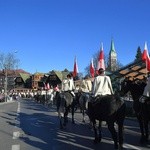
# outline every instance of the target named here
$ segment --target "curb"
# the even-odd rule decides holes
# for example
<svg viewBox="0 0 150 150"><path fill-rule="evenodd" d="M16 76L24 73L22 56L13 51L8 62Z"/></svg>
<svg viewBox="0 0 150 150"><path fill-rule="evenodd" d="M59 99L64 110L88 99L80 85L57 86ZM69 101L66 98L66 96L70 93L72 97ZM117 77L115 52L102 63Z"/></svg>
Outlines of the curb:
<svg viewBox="0 0 150 150"><path fill-rule="evenodd" d="M7 104L7 103L11 103L15 102L13 99L12 101L4 102L0 102L0 105Z"/></svg>

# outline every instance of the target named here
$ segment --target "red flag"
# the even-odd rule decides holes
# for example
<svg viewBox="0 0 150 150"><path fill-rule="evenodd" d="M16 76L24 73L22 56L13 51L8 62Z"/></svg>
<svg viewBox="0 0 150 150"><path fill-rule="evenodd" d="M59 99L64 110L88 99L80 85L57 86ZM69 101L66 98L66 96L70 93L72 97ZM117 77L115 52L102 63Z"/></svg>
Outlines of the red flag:
<svg viewBox="0 0 150 150"><path fill-rule="evenodd" d="M50 88L50 86L48 82L47 84L47 90L51 89Z"/></svg>
<svg viewBox="0 0 150 150"><path fill-rule="evenodd" d="M144 50L142 54L142 60L146 63L146 67L149 72L150 70L150 60L147 46L147 43L145 42Z"/></svg>
<svg viewBox="0 0 150 150"><path fill-rule="evenodd" d="M74 64L73 77L76 77L78 73L78 69L77 60L75 57Z"/></svg>
<svg viewBox="0 0 150 150"><path fill-rule="evenodd" d="M147 43L145 42L144 50L142 54L142 59L145 63L148 58L149 60L149 56L147 47Z"/></svg>
<svg viewBox="0 0 150 150"><path fill-rule="evenodd" d="M90 73L93 78L95 74L94 64L93 63L93 59L91 60L90 69Z"/></svg>
<svg viewBox="0 0 150 150"><path fill-rule="evenodd" d="M101 47L99 56L98 60L97 69L98 71L101 67L102 68L105 70L104 57L103 44L101 44Z"/></svg>

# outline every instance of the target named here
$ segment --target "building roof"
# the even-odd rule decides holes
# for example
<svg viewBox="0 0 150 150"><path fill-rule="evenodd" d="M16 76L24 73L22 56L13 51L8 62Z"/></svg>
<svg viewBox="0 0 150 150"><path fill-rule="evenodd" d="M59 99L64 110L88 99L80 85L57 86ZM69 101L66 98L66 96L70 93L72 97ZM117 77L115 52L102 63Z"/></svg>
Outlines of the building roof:
<svg viewBox="0 0 150 150"><path fill-rule="evenodd" d="M133 79L141 79L139 80L143 79L144 76L148 76L146 75L150 73L148 71L147 73L146 64L141 60L137 60L139 61L135 61L127 65L112 73L111 76L113 76L117 78L130 77Z"/></svg>
<svg viewBox="0 0 150 150"><path fill-rule="evenodd" d="M69 73L70 72L64 71L57 71L53 70L53 71L57 76L60 80L61 81L66 78Z"/></svg>
<svg viewBox="0 0 150 150"><path fill-rule="evenodd" d="M30 74L23 73L19 73L20 76L25 83L26 81L26 80L30 78Z"/></svg>
<svg viewBox="0 0 150 150"><path fill-rule="evenodd" d="M46 74L39 72L37 72L32 75L41 75L41 76Z"/></svg>

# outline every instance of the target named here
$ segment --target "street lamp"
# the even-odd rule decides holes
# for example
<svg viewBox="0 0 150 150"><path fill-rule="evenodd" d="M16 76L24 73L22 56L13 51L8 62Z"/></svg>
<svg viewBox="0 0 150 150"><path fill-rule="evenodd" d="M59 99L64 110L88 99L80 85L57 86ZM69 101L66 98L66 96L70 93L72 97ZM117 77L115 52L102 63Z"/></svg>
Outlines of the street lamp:
<svg viewBox="0 0 150 150"><path fill-rule="evenodd" d="M8 80L8 76L7 67L5 67L5 78L4 82L5 80L4 89L5 101L6 103L7 101L7 90Z"/></svg>

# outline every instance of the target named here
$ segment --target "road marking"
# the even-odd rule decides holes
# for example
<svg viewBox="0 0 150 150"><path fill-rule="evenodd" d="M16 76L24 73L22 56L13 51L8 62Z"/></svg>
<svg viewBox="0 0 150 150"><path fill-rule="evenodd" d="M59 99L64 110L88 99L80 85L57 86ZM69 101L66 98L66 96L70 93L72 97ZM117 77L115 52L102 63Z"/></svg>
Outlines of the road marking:
<svg viewBox="0 0 150 150"><path fill-rule="evenodd" d="M20 102L18 102L17 113L16 123L15 127L21 128L20 127L20 120L19 116L20 110ZM18 131L14 132L13 133L13 139L18 139L20 136L20 132ZM18 144L16 145L12 145L12 150L20 150L20 145Z"/></svg>
<svg viewBox="0 0 150 150"><path fill-rule="evenodd" d="M17 114L18 113L20 113L20 102L18 102Z"/></svg>
<svg viewBox="0 0 150 150"><path fill-rule="evenodd" d="M13 132L13 139L18 139L20 136L20 132L18 130L17 132Z"/></svg>
<svg viewBox="0 0 150 150"><path fill-rule="evenodd" d="M57 139L57 141L67 144L72 145L78 147L79 150L80 148L83 149L89 150L93 150L93 148L88 147L74 142L62 140L61 139ZM54 147L52 147L52 150L54 150L58 148L58 149L61 148L61 145L57 145Z"/></svg>
<svg viewBox="0 0 150 150"><path fill-rule="evenodd" d="M20 145L12 145L12 150L20 150Z"/></svg>
<svg viewBox="0 0 150 150"><path fill-rule="evenodd" d="M15 127L18 128L20 128L20 120L19 116L20 110L20 102L18 102L17 112L16 123Z"/></svg>
<svg viewBox="0 0 150 150"><path fill-rule="evenodd" d="M130 148L136 150L141 150L141 149L135 146L128 144L124 144L125 149L126 148Z"/></svg>

